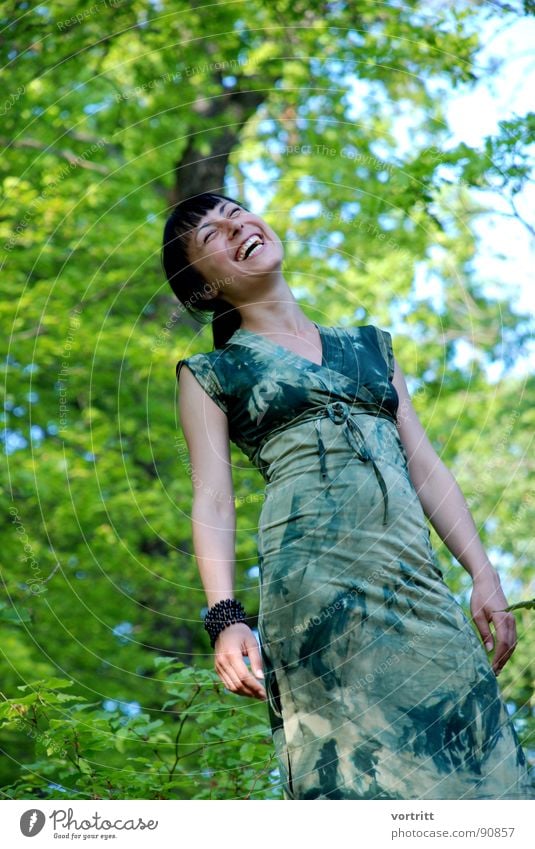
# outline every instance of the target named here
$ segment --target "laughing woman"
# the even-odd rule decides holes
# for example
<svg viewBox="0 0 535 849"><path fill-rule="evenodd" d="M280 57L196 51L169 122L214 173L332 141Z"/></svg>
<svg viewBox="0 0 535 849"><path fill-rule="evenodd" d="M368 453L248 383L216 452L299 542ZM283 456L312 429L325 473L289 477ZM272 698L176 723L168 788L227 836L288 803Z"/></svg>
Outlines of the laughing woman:
<svg viewBox="0 0 535 849"><path fill-rule="evenodd" d="M181 359L177 365L180 421L189 449L194 484L192 526L194 548L209 608L205 623L215 654L215 668L229 692L266 700L285 799L533 799L526 761L495 677L515 650L515 624L496 572L485 553L461 490L431 445L414 410L388 332L372 324L348 327L319 325L304 315L282 273L283 244L265 220L224 195L204 194L177 205L166 222L162 260L168 281L185 308L202 320L211 310L215 350ZM258 531L260 578L259 645L246 623L244 610L234 593L235 519L229 443L237 445L260 471L266 484ZM472 579L471 612L487 651L445 583L432 548L426 518Z"/></svg>

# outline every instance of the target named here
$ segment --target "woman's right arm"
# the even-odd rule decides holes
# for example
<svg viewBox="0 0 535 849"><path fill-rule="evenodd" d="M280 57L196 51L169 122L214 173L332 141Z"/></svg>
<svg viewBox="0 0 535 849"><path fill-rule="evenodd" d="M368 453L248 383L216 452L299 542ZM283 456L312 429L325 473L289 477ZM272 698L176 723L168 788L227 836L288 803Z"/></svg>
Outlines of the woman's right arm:
<svg viewBox="0 0 535 849"><path fill-rule="evenodd" d="M189 452L193 493L192 508L192 536L195 555L209 608L220 600L234 597L235 532L236 523L227 416L203 389L185 363L179 372L179 417ZM266 699L265 689L252 672L258 677L263 676L261 659L258 644L252 631L244 622L228 626L220 632L215 643L215 669L228 690L241 695ZM245 654L250 658L251 670L242 659Z"/></svg>

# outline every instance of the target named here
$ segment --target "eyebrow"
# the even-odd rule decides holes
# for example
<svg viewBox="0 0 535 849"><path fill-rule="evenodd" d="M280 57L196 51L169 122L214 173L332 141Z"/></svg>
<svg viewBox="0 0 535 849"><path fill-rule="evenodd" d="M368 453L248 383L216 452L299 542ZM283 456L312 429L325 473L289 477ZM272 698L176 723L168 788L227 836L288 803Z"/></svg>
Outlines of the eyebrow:
<svg viewBox="0 0 535 849"><path fill-rule="evenodd" d="M213 226L213 222L209 222L205 224L204 224L197 228L196 234L196 238L202 229L206 227ZM219 208L219 212L222 213L228 202L226 201L221 204Z"/></svg>

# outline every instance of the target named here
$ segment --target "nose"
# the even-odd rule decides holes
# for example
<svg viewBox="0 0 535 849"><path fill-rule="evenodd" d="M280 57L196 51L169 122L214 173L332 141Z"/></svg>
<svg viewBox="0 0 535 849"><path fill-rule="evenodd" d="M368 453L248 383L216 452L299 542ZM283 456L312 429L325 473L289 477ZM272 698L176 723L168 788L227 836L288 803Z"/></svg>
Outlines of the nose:
<svg viewBox="0 0 535 849"><path fill-rule="evenodd" d="M243 229L243 223L234 222L229 219L227 222L227 238L229 243L232 250L237 250L238 245L240 240L240 234Z"/></svg>
<svg viewBox="0 0 535 849"><path fill-rule="evenodd" d="M227 229L229 229L232 234L233 235L243 229L243 223L241 222L235 221L231 219L226 219Z"/></svg>

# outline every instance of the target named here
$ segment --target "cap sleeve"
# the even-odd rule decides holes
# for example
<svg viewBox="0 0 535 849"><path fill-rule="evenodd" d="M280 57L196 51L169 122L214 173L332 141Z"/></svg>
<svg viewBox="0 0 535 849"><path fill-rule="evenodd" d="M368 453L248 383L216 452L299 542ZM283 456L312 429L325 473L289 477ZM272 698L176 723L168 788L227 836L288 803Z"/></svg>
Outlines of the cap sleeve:
<svg viewBox="0 0 535 849"><path fill-rule="evenodd" d="M394 358L391 333L375 326L375 330L379 347L388 368L388 379L391 383L393 379L395 365Z"/></svg>
<svg viewBox="0 0 535 849"><path fill-rule="evenodd" d="M180 359L177 363L176 368L176 378L178 383L180 371L183 365L186 364L192 372L198 382L211 399L227 414L228 410L223 390L220 383L210 358L206 354L199 353L187 358Z"/></svg>

